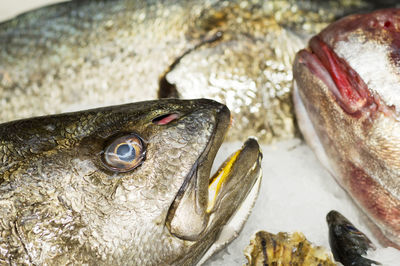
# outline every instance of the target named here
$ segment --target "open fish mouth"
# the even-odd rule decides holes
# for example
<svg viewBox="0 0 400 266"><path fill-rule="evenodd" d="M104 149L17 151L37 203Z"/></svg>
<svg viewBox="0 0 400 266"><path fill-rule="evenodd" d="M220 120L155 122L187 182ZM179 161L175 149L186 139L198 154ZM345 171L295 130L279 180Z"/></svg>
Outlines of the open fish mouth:
<svg viewBox="0 0 400 266"><path fill-rule="evenodd" d="M306 64L308 69L326 85L339 105L346 113L358 118L365 114L373 116L374 112L383 112L387 115L394 116L399 120L398 105L398 97L395 92L397 88L399 80L397 75L398 53L400 46L398 42L398 28L400 24L399 9L386 9L367 14L349 16L332 24L319 34L310 39L308 49L301 50L298 54L299 62ZM377 60L384 62L376 64Z"/></svg>
<svg viewBox="0 0 400 266"><path fill-rule="evenodd" d="M299 60L307 65L307 66L327 87L336 101L346 113L358 118L362 116L362 112L366 113L368 112L383 111L390 112L390 109L380 99L378 95L372 95L367 85L359 75L347 62L340 58L328 44L322 40L320 36L315 36L310 41L309 50L302 50L299 54Z"/></svg>
<svg viewBox="0 0 400 266"><path fill-rule="evenodd" d="M236 221L239 225L233 234L240 230L248 216L251 208L258 194L259 187L261 182L261 166L262 154L258 143L254 138L249 138L240 149L230 156L219 168L215 174L210 175L211 167L230 123L229 109L225 108L217 118L216 128L206 147L193 166L191 170L186 177L183 184L170 207L167 217L166 225L170 233L181 239L192 241L196 241L207 236L207 234L216 230L222 230L224 226L230 222L237 212L241 213L240 221ZM246 210L238 211L242 206Z"/></svg>

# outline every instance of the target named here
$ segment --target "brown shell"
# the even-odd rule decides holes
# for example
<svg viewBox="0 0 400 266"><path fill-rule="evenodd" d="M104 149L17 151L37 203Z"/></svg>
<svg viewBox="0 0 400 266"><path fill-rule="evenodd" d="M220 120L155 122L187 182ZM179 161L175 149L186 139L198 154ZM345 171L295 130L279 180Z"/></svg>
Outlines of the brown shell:
<svg viewBox="0 0 400 266"><path fill-rule="evenodd" d="M250 245L245 248L244 252L248 262L246 265L252 266L263 265L310 265L336 265L332 257L332 254L323 247L317 246L313 246L311 242L308 241L302 233L296 232L292 234L281 232L275 235L264 231L258 231L250 241Z"/></svg>

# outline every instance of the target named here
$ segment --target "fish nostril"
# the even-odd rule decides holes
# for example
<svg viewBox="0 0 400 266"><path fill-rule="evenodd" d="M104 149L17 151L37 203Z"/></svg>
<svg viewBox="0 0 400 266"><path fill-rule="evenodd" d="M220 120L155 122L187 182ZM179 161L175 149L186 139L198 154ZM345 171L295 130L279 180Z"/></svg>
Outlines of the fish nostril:
<svg viewBox="0 0 400 266"><path fill-rule="evenodd" d="M171 113L169 114L165 114L157 117L152 120L152 123L159 125L164 125L168 124L173 121L179 118L179 115L175 113Z"/></svg>
<svg viewBox="0 0 400 266"><path fill-rule="evenodd" d="M385 29L386 28L390 28L392 24L390 21L386 21L384 24Z"/></svg>

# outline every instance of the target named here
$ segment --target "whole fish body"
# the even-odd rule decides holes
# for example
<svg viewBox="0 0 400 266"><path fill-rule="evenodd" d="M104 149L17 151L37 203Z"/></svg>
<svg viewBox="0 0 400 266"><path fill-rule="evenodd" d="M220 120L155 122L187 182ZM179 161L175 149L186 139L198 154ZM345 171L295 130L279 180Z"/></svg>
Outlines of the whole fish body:
<svg viewBox="0 0 400 266"><path fill-rule="evenodd" d="M291 64L296 51L304 46L308 38L336 19L348 13L373 9L378 5L373 1L296 1L292 0L282 1L131 1L116 0L112 1L76 1L58 4L29 12L9 21L0 24L0 122L33 116L71 111L156 98L158 94L165 96L175 95L184 98L207 97L226 103L232 111L235 122L227 138L240 140L243 135L253 135L265 142L294 137L296 131L290 94L292 75Z"/></svg>
<svg viewBox="0 0 400 266"><path fill-rule="evenodd" d="M257 141L249 139L238 152L227 159L215 176L210 176L210 169L230 122L230 113L226 106L211 100L178 100L170 99L142 102L8 122L0 125L0 265L191 265L206 258L236 237L248 215L257 195L261 180L261 154ZM241 215L235 214L242 207ZM219 234L225 235L219 242Z"/></svg>

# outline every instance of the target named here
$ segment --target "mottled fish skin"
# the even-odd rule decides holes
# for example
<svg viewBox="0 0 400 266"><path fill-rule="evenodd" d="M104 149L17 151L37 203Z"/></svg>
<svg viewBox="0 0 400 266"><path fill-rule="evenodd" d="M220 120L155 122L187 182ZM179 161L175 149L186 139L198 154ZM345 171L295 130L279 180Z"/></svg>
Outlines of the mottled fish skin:
<svg viewBox="0 0 400 266"><path fill-rule="evenodd" d="M291 65L296 51L303 47L308 37L317 32L337 18L349 13L373 9L382 4L364 0L320 1L273 0L269 1L181 1L177 0L159 1L113 1L88 0L63 3L29 12L0 25L0 122L39 115L50 114L156 98L158 94L167 96L170 88L175 86L177 95L183 98L207 97L226 103L233 113L234 123L227 138L234 140L242 140L243 136L254 135L264 142L293 137L296 133L290 96L292 75Z"/></svg>
<svg viewBox="0 0 400 266"><path fill-rule="evenodd" d="M364 257L369 249L375 249L368 237L360 231L348 220L341 214L338 212L333 210L328 213L326 218L329 229L329 243L335 260L341 263L345 266L353 266L351 265L363 266L380 265L382 264Z"/></svg>
<svg viewBox="0 0 400 266"><path fill-rule="evenodd" d="M261 155L257 142L249 138L237 156L216 198L216 206L210 211L206 210L208 202L208 187L212 162L230 123L230 113L226 106L210 100L169 100L141 102L77 112L19 120L0 125L0 265L193 265L200 259L217 238L219 233L251 191L261 181ZM133 170L119 172L120 166L111 165L106 147L126 136L140 139L143 147L135 158L142 159ZM184 217L178 213L181 207L189 208Z"/></svg>
<svg viewBox="0 0 400 266"><path fill-rule="evenodd" d="M258 231L250 241L250 245L245 248L245 254L248 261L247 266L283 265L288 265L307 266L311 265L330 266L336 265L333 260L332 254L324 248L319 246L315 246L307 240L303 234L299 232L291 233L280 232L276 235L265 231Z"/></svg>
<svg viewBox="0 0 400 266"><path fill-rule="evenodd" d="M298 52L294 65L294 97L299 125L306 139L323 163L369 217L379 228L385 237L392 241L391 245L400 246L400 104L398 92L400 78L398 68L400 9L386 9L366 14L349 16L332 24L309 42L309 49Z"/></svg>

